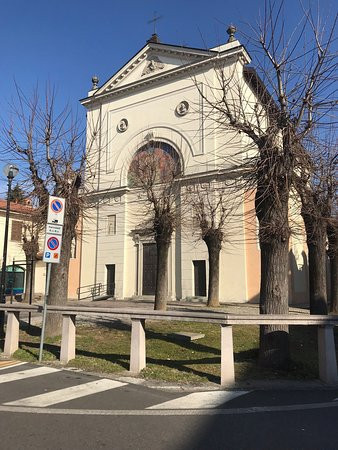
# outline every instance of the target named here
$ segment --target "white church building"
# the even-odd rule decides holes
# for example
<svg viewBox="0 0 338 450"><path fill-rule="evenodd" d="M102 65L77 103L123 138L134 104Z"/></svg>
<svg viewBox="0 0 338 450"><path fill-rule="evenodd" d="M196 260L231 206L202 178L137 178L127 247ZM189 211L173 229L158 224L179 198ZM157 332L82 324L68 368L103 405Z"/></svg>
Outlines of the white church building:
<svg viewBox="0 0 338 450"><path fill-rule="evenodd" d="M227 43L208 50L159 43L157 35L153 35L146 45L106 82L100 86L98 78L94 77L92 89L80 103L87 109L87 153L88 157L87 180L89 195L95 206L87 210L83 220L83 236L81 262L81 286L102 285L106 291L117 299L150 298L154 295L156 274L156 245L152 236L142 233L140 209L141 200L128 181L128 171L132 160L137 151L152 141L176 154L185 178L206 184L222 170L220 152L233 152L234 138L217 133L217 124L208 116L205 97L218 82L214 68L216 59L224 68L224 73L243 75L243 68L250 63L250 57L244 46L233 36L233 29L229 28ZM253 203L242 201L236 214L236 235L222 246L220 264L220 302L238 302L257 301L259 295L260 259L255 220L247 221L244 213L253 207ZM187 226L177 226L172 239L168 262L168 298L182 300L206 297L208 285L208 254L206 245ZM306 259L303 243L295 241L291 243L292 261L290 268L290 295L294 302L307 302L307 280ZM237 136L236 146L241 145Z"/></svg>

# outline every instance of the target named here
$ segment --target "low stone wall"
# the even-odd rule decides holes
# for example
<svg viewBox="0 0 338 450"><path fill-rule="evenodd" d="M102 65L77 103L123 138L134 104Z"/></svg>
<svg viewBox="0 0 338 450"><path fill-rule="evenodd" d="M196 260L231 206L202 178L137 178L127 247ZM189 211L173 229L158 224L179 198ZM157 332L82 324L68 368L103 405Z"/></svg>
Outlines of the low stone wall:
<svg viewBox="0 0 338 450"><path fill-rule="evenodd" d="M104 308L92 306L47 306L48 314L58 313L63 315L63 320L60 361L65 364L76 357L76 315L94 315L101 314L116 319L131 319L130 373L139 373L146 365L146 345L145 326L146 320L202 322L212 323L221 327L221 385L226 386L232 385L235 381L232 325L280 325L317 326L318 336L319 379L328 384L338 383L337 364L334 337L334 327L338 325L338 316L328 315L329 316L289 314L289 315L229 314L219 311L206 312L196 310L182 311L176 310L168 311L141 310L117 308ZM43 306L14 303L9 305L0 305L0 310L7 311L7 323L5 341L4 356L10 356L19 348L19 316L21 312L43 313Z"/></svg>

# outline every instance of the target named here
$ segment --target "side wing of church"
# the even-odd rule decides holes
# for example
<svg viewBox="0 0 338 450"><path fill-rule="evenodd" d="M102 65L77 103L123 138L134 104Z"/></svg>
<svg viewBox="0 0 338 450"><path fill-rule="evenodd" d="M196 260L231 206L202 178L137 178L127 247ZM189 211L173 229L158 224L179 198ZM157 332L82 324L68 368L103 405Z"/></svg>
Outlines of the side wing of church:
<svg viewBox="0 0 338 450"><path fill-rule="evenodd" d="M95 206L87 211L84 217L81 271L81 286L89 286L101 283L107 293L119 299L153 297L155 289L156 269L156 245L152 236L144 232L144 208L141 197L130 183L130 167L135 154L151 142L156 142L160 147L177 156L185 179L206 189L224 167L223 155L228 155L246 145L243 137L229 133L225 136L218 132L217 122L208 113L206 97L214 95L219 86L214 64L221 64L227 76L243 76L243 68L250 63L250 58L245 48L232 35L227 43L211 50L207 50L162 44L154 34L146 45L103 85L98 86L98 79L93 77L93 88L81 102L87 110L87 184L90 188L88 193ZM244 195L238 192L242 199L234 214L232 231L222 248L220 264L220 302L242 302L258 300L260 273L259 251L256 224L246 218L246 213L254 207L251 199L244 201ZM170 247L168 266L168 298L182 300L206 298L208 286L208 256L207 247L194 230L192 212L185 208L182 223L176 227ZM300 280L299 292L306 291L307 279Z"/></svg>

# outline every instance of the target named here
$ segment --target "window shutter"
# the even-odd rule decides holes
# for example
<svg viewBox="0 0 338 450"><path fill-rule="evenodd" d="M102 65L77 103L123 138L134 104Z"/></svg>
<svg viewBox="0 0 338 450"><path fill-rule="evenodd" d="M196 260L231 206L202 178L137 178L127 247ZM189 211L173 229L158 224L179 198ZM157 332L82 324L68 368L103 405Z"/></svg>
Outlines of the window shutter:
<svg viewBox="0 0 338 450"><path fill-rule="evenodd" d="M22 238L22 225L23 225L22 221L14 221L13 219L11 229L11 240L14 241L21 242Z"/></svg>

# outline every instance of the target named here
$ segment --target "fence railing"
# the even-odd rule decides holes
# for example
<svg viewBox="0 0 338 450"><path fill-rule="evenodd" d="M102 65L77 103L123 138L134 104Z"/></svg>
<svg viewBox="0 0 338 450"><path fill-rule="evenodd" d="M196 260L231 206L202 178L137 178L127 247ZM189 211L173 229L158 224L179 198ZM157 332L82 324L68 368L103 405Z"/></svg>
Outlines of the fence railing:
<svg viewBox="0 0 338 450"><path fill-rule="evenodd" d="M305 315L234 315L221 312L181 311L164 311L106 308L87 306L58 306L48 305L48 314L62 313L63 319L60 359L61 363L67 363L76 357L76 315L103 315L112 319L131 319L130 368L130 372L139 373L146 365L146 345L145 326L146 320L201 322L212 323L221 327L221 385L232 385L235 381L234 356L233 347L232 325L278 325L317 326L318 336L318 346L319 378L324 382L330 384L338 382L336 351L334 337L334 327L338 325L338 316ZM24 305L17 303L4 305L0 304L0 310L7 310L7 322L4 352L4 356L10 356L19 348L19 313L24 312L42 312L44 307L37 305Z"/></svg>
<svg viewBox="0 0 338 450"><path fill-rule="evenodd" d="M82 300L84 299L91 298L92 300L98 297L105 296L112 296L114 295L114 291L115 285L112 283L108 284L96 283L97 284L93 284L77 288L77 296L78 300Z"/></svg>

